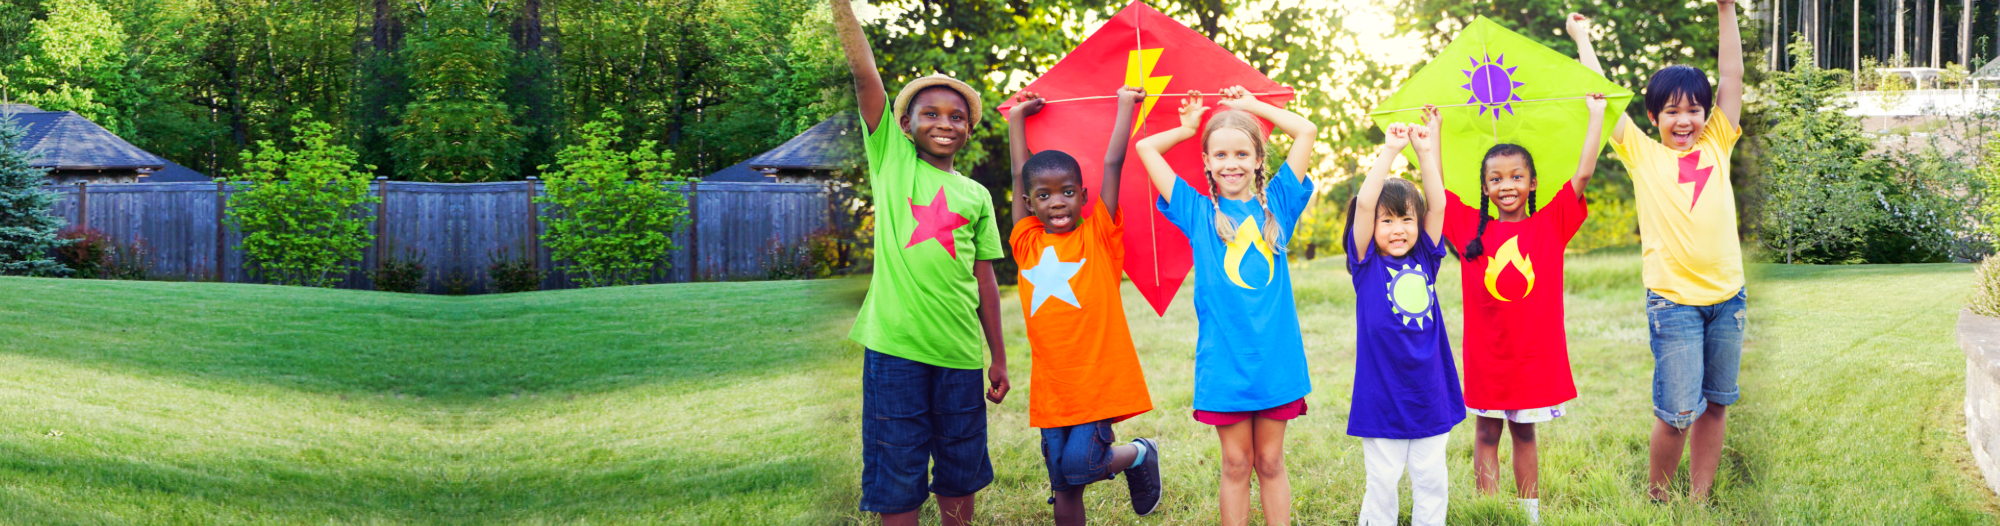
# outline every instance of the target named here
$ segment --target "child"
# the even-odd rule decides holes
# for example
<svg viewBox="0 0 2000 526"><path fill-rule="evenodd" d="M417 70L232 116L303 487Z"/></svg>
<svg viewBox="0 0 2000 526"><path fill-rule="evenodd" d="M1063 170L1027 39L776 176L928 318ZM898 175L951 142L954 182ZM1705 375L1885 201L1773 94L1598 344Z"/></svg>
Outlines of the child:
<svg viewBox="0 0 2000 526"><path fill-rule="evenodd" d="M849 337L864 346L862 511L880 513L883 524L917 524L917 511L931 492L938 495L943 524L958 525L975 516L973 495L994 479L987 448L985 412L980 399L981 337L991 356L989 401L1000 404L1009 389L998 309L999 296L990 261L1004 257L994 211L987 189L954 171L952 161L978 123L981 107L979 94L962 82L939 75L921 78L904 87L890 106L869 47L847 0L832 0L834 16L855 80L871 187L875 200L875 274Z"/></svg>
<svg viewBox="0 0 2000 526"><path fill-rule="evenodd" d="M1465 406L1475 417L1474 472L1476 489L1485 496L1498 492L1498 449L1503 427L1512 437L1514 475L1521 506L1531 522L1539 523L1539 495L1535 424L1564 416L1563 403L1577 396L1567 354L1564 321L1563 261L1567 244L1589 214L1583 194L1594 172L1601 143L1604 95L1593 93L1584 100L1590 114L1580 162L1574 174L1545 209L1536 210L1538 179L1531 152L1516 144L1493 145L1485 154L1479 171L1482 191L1477 209L1470 208L1453 193L1446 200L1446 236L1462 256L1461 275L1465 322L1463 341Z"/></svg>
<svg viewBox="0 0 2000 526"><path fill-rule="evenodd" d="M1464 419L1463 400L1434 286L1445 252L1443 242L1444 208L1426 206L1446 200L1440 169L1438 117L1430 108L1424 126L1391 124L1376 162L1349 205L1346 250L1356 295L1357 335L1355 381L1347 433L1362 438L1368 480L1359 519L1361 526L1395 526L1398 518L1398 486L1406 465L1411 476L1414 526L1444 525L1449 485L1445 451L1449 431ZM1392 162L1407 144L1415 147L1424 184L1422 191L1405 179L1387 177Z"/></svg>
<svg viewBox="0 0 2000 526"><path fill-rule="evenodd" d="M1221 109L1202 126L1202 94L1190 92L1180 109L1181 126L1141 140L1135 148L1160 196L1155 205L1189 240L1194 262L1194 302L1199 323L1193 403L1195 420L1217 427L1223 456L1220 489L1221 524L1235 526L1248 522L1250 475L1257 474L1266 525L1290 524L1291 497L1282 454L1286 422L1306 412L1305 396L1312 390L1283 248L1312 194L1312 181L1303 175L1312 153L1318 127L1305 118L1257 100L1239 85L1222 91ZM1199 133L1210 196L1205 196L1174 173L1161 153ZM1274 177L1265 170L1265 136L1257 118L1269 120L1295 141Z"/></svg>
<svg viewBox="0 0 2000 526"><path fill-rule="evenodd" d="M1655 366L1653 403L1656 420L1651 433L1648 494L1655 500L1668 500L1667 486L1692 435L1689 497L1699 502L1707 497L1716 472L1726 430L1726 410L1741 394L1736 381L1740 363L1746 298L1731 176L1731 153L1742 132L1739 126L1744 89L1742 47L1733 0L1718 0L1720 75L1713 94L1705 72L1682 64L1665 68L1653 74L1643 94L1648 118L1659 130L1658 139L1647 136L1622 115L1613 130L1612 147L1633 178L1641 233L1648 315ZM1588 18L1571 13L1567 27L1580 49L1580 62L1594 70L1602 71L1590 42Z"/></svg>
<svg viewBox="0 0 2000 526"><path fill-rule="evenodd" d="M1143 374L1132 343L1119 292L1123 266L1122 224L1118 208L1120 174L1131 132L1133 106L1145 96L1142 90L1128 87L1118 90L1118 116L1104 158L1101 195L1093 207L1077 161L1065 152L1048 150L1028 156L1024 120L1042 109L1043 101L1037 94L1024 92L1008 116L1014 179L1013 215L1018 218L1011 241L1020 270L1020 299L1033 355L1029 425L1042 429L1042 450L1049 473L1056 525L1068 526L1085 524L1083 492L1087 485L1125 471L1134 512L1142 516L1152 513L1161 499L1158 444L1146 438L1113 448L1113 424L1153 409Z"/></svg>

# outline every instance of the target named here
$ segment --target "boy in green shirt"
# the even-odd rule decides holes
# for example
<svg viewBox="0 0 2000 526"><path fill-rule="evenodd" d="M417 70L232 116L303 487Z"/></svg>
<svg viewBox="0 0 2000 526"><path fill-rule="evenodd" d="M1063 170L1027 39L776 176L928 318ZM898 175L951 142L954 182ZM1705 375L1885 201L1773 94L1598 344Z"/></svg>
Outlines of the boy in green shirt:
<svg viewBox="0 0 2000 526"><path fill-rule="evenodd" d="M875 263L870 290L849 337L864 345L863 470L861 510L880 514L883 525L917 524L917 511L932 492L938 495L944 525L959 525L974 515L974 494L992 481L980 371L981 338L992 357L986 399L1000 404L1009 389L998 309L999 293L990 261L1004 257L995 211L987 189L953 170L953 158L971 136L982 108L977 90L941 74L924 77L905 85L891 106L870 49L848 0L831 0L835 22L854 75L875 210Z"/></svg>

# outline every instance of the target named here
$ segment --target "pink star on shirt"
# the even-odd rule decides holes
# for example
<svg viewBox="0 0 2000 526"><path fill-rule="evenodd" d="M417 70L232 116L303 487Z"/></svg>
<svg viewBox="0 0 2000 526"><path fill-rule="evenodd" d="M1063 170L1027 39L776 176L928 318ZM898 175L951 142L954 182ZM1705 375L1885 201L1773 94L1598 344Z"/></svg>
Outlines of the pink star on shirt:
<svg viewBox="0 0 2000 526"><path fill-rule="evenodd" d="M952 257L956 258L955 239L951 231L970 222L965 217L949 210L944 188L940 188L937 194L929 205L915 205L914 200L910 199L911 212L917 222L917 226L913 231L909 242L905 248L910 248L923 241L933 239L937 240Z"/></svg>
<svg viewBox="0 0 2000 526"><path fill-rule="evenodd" d="M1694 183L1693 193L1689 210L1693 209L1710 177L1713 167L1705 168L1699 168L1701 157L1701 150L1695 150L1686 155L1679 158L1679 164L1678 183Z"/></svg>

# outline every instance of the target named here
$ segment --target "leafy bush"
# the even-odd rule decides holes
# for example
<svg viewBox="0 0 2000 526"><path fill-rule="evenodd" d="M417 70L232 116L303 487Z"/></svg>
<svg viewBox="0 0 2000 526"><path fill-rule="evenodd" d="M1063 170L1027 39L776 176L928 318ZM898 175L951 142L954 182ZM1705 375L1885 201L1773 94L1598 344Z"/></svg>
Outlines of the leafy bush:
<svg viewBox="0 0 2000 526"><path fill-rule="evenodd" d="M786 246L773 239L764 252L765 278L771 280L815 279L829 277L839 270L841 240L838 232L831 229L823 229L814 233L801 243Z"/></svg>
<svg viewBox="0 0 2000 526"><path fill-rule="evenodd" d="M581 283L587 287L638 283L669 264L666 257L676 248L671 236L687 219L685 197L666 186L687 181L672 169L672 152L660 150L655 141L642 141L630 152L613 149L623 128L614 124L620 116L607 108L598 121L583 125L576 135L576 141L556 155L561 169L546 172L546 194L536 200L552 206L545 210L547 231L542 237L556 259L570 262L569 268L582 272Z"/></svg>
<svg viewBox="0 0 2000 526"><path fill-rule="evenodd" d="M73 277L88 279L99 279L102 269L109 264L111 240L108 235L96 229L71 225L58 232L57 237L66 242L55 251L56 261L69 269Z"/></svg>
<svg viewBox="0 0 2000 526"><path fill-rule="evenodd" d="M494 292L503 293L538 291L545 274L539 268L534 258L525 256L512 256L506 251L488 254L489 263L488 272Z"/></svg>
<svg viewBox="0 0 2000 526"><path fill-rule="evenodd" d="M258 141L256 149L242 152L243 167L236 179L251 185L230 197L228 219L244 234L240 246L256 273L280 284L332 287L356 264L374 236L367 227L373 215L365 205L379 201L370 195L369 174L373 166L358 165L356 153L347 147L328 124L313 120L310 112L300 111L294 119L294 150L281 149L269 140Z"/></svg>
<svg viewBox="0 0 2000 526"><path fill-rule="evenodd" d="M1990 317L2000 317L2000 257L1989 257L1979 264L1976 270L1976 281L1975 288L1968 294L1967 307L1978 314Z"/></svg>
<svg viewBox="0 0 2000 526"><path fill-rule="evenodd" d="M381 262L381 267L369 273L377 291L404 293L418 293L424 289L427 272L424 262L424 253L414 249L407 249L401 256L391 255Z"/></svg>

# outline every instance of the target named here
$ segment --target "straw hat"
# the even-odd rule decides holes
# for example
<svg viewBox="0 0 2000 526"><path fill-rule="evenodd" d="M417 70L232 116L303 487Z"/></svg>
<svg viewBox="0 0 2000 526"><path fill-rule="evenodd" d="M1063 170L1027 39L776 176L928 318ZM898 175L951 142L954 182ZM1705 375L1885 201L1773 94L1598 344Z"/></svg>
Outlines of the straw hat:
<svg viewBox="0 0 2000 526"><path fill-rule="evenodd" d="M979 122L983 107L979 93L966 83L941 74L933 74L912 81L904 86L895 99L893 107L894 114L899 119L906 114L910 102L918 92L930 87L945 86L959 93L969 105L970 121L968 128L976 127Z"/></svg>

